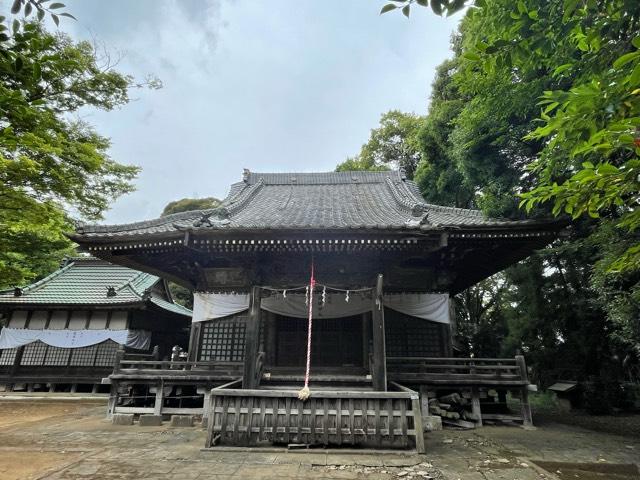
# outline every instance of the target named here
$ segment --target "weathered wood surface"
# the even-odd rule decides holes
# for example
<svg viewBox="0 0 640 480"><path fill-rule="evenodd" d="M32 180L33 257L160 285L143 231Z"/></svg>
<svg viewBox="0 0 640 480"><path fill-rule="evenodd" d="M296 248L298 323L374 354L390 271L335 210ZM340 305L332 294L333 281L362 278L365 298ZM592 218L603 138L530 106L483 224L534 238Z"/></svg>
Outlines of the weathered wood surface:
<svg viewBox="0 0 640 480"><path fill-rule="evenodd" d="M390 380L413 384L457 386L504 386L521 387L529 384L524 365L524 359L520 360L516 358L508 359L480 358L465 358L387 357L387 366L388 376Z"/></svg>
<svg viewBox="0 0 640 480"><path fill-rule="evenodd" d="M420 452L425 452L419 398L416 392L409 391L391 392L335 391L317 391L304 403L297 398L297 390L240 390L216 388L212 390L210 398L207 447L212 447L216 444L242 446L253 446L263 442L288 444L292 443L316 445L344 445L383 448L415 448Z"/></svg>

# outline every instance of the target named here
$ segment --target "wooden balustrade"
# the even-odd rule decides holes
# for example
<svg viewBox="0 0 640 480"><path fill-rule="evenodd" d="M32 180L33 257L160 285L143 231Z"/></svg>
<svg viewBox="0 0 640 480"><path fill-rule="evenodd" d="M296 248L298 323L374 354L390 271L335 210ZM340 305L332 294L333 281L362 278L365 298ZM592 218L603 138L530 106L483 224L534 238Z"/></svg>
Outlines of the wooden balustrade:
<svg viewBox="0 0 640 480"><path fill-rule="evenodd" d="M430 357L387 357L387 368L390 379L407 383L460 386L459 385L524 386L529 384L523 357L519 356L511 359L485 358L452 358Z"/></svg>
<svg viewBox="0 0 640 480"><path fill-rule="evenodd" d="M209 416L206 446L222 445L249 446L263 442L287 444L368 446L378 448L414 448L419 452L424 452L424 440L419 397L417 393L407 389L391 392L353 391L313 391L311 397L303 402L297 398L297 390L253 390L231 389L220 387L211 390L208 409Z"/></svg>

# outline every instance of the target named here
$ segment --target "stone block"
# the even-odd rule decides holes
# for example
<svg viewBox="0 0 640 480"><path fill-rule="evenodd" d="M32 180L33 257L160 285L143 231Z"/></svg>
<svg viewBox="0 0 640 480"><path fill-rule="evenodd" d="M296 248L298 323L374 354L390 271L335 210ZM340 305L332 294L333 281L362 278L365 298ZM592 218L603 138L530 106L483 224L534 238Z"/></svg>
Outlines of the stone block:
<svg viewBox="0 0 640 480"><path fill-rule="evenodd" d="M139 426L162 426L162 415L144 414L139 416Z"/></svg>
<svg viewBox="0 0 640 480"><path fill-rule="evenodd" d="M133 425L134 421L134 415L132 414L114 414L112 417L112 424L117 425Z"/></svg>
<svg viewBox="0 0 640 480"><path fill-rule="evenodd" d="M423 424L425 431L429 432L432 431L438 431L443 429L442 424L442 420L440 416L423 416Z"/></svg>
<svg viewBox="0 0 640 480"><path fill-rule="evenodd" d="M170 425L173 427L194 427L194 417L191 415L172 415L171 418Z"/></svg>

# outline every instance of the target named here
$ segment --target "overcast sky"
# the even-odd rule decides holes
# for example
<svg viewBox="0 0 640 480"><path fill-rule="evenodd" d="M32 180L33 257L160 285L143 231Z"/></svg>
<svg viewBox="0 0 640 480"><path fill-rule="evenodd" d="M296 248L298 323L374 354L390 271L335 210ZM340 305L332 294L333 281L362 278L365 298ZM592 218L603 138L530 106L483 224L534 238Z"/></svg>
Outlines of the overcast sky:
<svg viewBox="0 0 640 480"><path fill-rule="evenodd" d="M124 54L118 70L141 78L150 73L160 78L165 86L161 90L132 92L136 100L114 112L86 112L83 117L112 140L111 157L119 162L142 166L135 192L117 200L106 216L105 223L129 222L157 217L167 202L185 197L225 196L230 184L240 180L243 167L255 171L330 171L348 156L356 154L383 112L394 109L425 114L435 67L450 55L449 39L462 14L446 20L418 8L408 22L401 14L378 15L383 0L67 0L67 10L77 17L78 23L65 18L60 28L76 38L97 38L113 52Z"/></svg>

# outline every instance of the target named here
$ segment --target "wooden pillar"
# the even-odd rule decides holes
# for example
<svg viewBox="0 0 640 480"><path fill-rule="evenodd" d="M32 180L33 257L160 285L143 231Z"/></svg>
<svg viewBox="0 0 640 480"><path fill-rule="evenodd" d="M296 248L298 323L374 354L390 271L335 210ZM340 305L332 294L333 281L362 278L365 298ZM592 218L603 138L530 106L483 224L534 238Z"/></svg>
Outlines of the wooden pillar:
<svg viewBox="0 0 640 480"><path fill-rule="evenodd" d="M250 298L249 315L247 320L245 338L244 366L242 384L242 388L247 389L253 389L258 387L258 383L256 368L256 363L259 345L259 330L261 310L260 311L261 288L258 286L253 286L251 290Z"/></svg>
<svg viewBox="0 0 640 480"><path fill-rule="evenodd" d="M520 355L516 355L515 359L518 366L520 370L521 378L525 383L521 390L521 405L523 421L523 426L533 426L532 417L531 407L529 402L528 393L528 374L525 361L524 356Z"/></svg>
<svg viewBox="0 0 640 480"><path fill-rule="evenodd" d="M423 428L428 421L426 417L430 415L429 407L428 388L426 385L421 385L419 388L420 396L421 416L422 414Z"/></svg>
<svg viewBox="0 0 640 480"><path fill-rule="evenodd" d="M203 402L202 425L207 427L207 423L210 416L210 410L211 404L210 406L211 393L212 385L206 385L205 387L201 387L197 388L197 393L203 395Z"/></svg>
<svg viewBox="0 0 640 480"><path fill-rule="evenodd" d="M372 373L373 387L375 391L387 391L386 357L385 346L385 336L384 309L382 301L383 275L379 274L377 278L376 290L373 297L372 314L373 353L373 369Z"/></svg>
<svg viewBox="0 0 640 480"><path fill-rule="evenodd" d="M161 381L156 387L155 397L154 410L154 415L160 416L162 413L164 401L164 385Z"/></svg>
<svg viewBox="0 0 640 480"><path fill-rule="evenodd" d="M115 412L118 400L118 383L112 380L110 387L110 394L108 402L107 418L111 419Z"/></svg>
<svg viewBox="0 0 640 480"><path fill-rule="evenodd" d="M482 422L482 418L480 400L480 393L478 387L473 386L471 391L472 409L472 413L477 423L477 427L482 427L483 423Z"/></svg>
<svg viewBox="0 0 640 480"><path fill-rule="evenodd" d="M420 399L417 393L412 395L411 401L412 403L412 407L414 418L414 424L416 445L416 449L417 453L421 454L425 453L424 428L422 418L422 412Z"/></svg>
<svg viewBox="0 0 640 480"><path fill-rule="evenodd" d="M198 360L198 356L199 346L201 335L201 322L191 323L190 335L188 349L188 355L187 360L190 362L194 362Z"/></svg>

